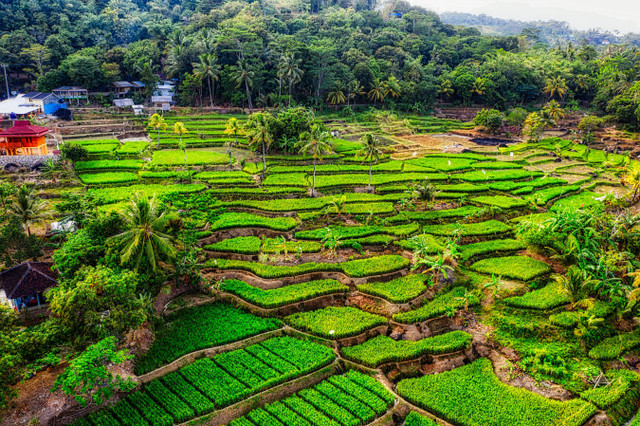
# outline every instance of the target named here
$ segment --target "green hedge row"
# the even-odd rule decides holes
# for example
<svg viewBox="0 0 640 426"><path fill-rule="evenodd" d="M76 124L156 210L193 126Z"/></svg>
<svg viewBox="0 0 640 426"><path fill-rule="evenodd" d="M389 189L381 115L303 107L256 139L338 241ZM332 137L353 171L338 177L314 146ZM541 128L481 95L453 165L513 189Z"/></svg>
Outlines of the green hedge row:
<svg viewBox="0 0 640 426"><path fill-rule="evenodd" d="M485 222L464 224L457 224L453 223L436 225L427 225L423 226L423 232L439 236L450 236L459 231L461 236L484 236L505 233L511 231L511 227L497 220L490 220Z"/></svg>
<svg viewBox="0 0 640 426"><path fill-rule="evenodd" d="M307 300L324 295L347 292L350 287L342 285L339 281L334 280L325 280L311 281L299 284L291 285L270 290L264 290L251 286L243 281L235 280L226 280L221 283L221 290L235 295L257 306L269 309Z"/></svg>
<svg viewBox="0 0 640 426"><path fill-rule="evenodd" d="M524 389L510 386L501 382L495 374L490 359L480 358L472 363L440 374L428 375L415 379L402 380L397 386L398 393L410 402L428 410L454 424L469 426L529 426L533 424L541 426L565 425L572 426L580 426L596 412L596 407L584 401L577 399L562 402L544 397Z"/></svg>
<svg viewBox="0 0 640 426"><path fill-rule="evenodd" d="M337 307L331 306L326 308L312 311L298 313L285 317L284 320L293 327L310 333L318 336L330 339L338 339L358 335L368 330L388 323L387 319L381 316L362 311L353 307Z"/></svg>
<svg viewBox="0 0 640 426"><path fill-rule="evenodd" d="M229 159L226 154L210 151L201 151L187 150L187 165L221 165L228 164ZM160 151L154 151L153 154L152 164L162 166L179 166L184 165L184 152L181 150L162 150Z"/></svg>
<svg viewBox="0 0 640 426"><path fill-rule="evenodd" d="M444 334L426 338L416 341L398 341L386 336L378 336L359 345L348 347L343 347L341 350L342 354L347 358L364 365L375 368L382 364L390 362L399 362L406 361L418 358L424 355L436 355L454 352L467 348L471 342L472 336L464 331L454 331Z"/></svg>

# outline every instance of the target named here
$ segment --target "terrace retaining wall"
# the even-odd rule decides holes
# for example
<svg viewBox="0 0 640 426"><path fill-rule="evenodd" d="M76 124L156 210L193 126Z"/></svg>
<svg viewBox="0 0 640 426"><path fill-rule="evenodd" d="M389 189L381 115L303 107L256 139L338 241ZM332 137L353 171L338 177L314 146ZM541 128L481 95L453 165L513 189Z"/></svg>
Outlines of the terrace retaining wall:
<svg viewBox="0 0 640 426"><path fill-rule="evenodd" d="M51 154L49 155L31 155L27 156L5 155L0 155L0 168L4 169L5 167L13 165L19 167L27 167L32 168L38 165L43 164L49 159L55 159L60 156Z"/></svg>

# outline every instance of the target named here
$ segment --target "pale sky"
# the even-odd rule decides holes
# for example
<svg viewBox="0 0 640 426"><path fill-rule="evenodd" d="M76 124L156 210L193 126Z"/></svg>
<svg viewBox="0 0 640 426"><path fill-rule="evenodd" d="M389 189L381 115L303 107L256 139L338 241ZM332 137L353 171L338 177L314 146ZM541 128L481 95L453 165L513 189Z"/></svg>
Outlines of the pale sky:
<svg viewBox="0 0 640 426"><path fill-rule="evenodd" d="M612 31L617 30L623 33L630 32L640 33L640 0L407 0L411 3L438 12L452 11L478 14L485 13L493 17L526 21L541 20L552 20L567 21L574 29L584 30L594 28L600 28Z"/></svg>

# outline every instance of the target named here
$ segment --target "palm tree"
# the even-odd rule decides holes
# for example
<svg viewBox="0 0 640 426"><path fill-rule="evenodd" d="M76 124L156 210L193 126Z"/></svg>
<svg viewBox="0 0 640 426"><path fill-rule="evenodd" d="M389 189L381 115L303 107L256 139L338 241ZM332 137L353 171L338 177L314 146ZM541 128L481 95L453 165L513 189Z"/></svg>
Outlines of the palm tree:
<svg viewBox="0 0 640 426"><path fill-rule="evenodd" d="M548 79L544 88L543 91L549 95L549 98L553 98L556 95L562 99L563 99L568 90L566 82L563 78L556 76L557 77L552 77Z"/></svg>
<svg viewBox="0 0 640 426"><path fill-rule="evenodd" d="M171 77L175 75L179 75L183 64L183 57L185 53L185 49L183 45L175 45L170 47L167 57L165 68L165 71L168 77Z"/></svg>
<svg viewBox="0 0 640 426"><path fill-rule="evenodd" d="M316 168L317 160L321 159L323 154L326 153L331 152L333 148L333 142L329 133L316 124L312 126L311 131L300 134L300 145L299 152L303 155L311 155L313 158L313 173L311 197L314 197L315 192Z"/></svg>
<svg viewBox="0 0 640 426"><path fill-rule="evenodd" d="M486 79L481 77L477 77L472 86L471 91L472 96L475 94L479 96L483 95L486 91Z"/></svg>
<svg viewBox="0 0 640 426"><path fill-rule="evenodd" d="M347 99L344 93L344 87L341 83L337 83L333 90L329 92L327 97L327 101L333 105L339 104L343 103L347 101Z"/></svg>
<svg viewBox="0 0 640 426"><path fill-rule="evenodd" d="M107 243L117 243L120 248L120 260L123 265L131 260L135 260L135 271L139 270L144 256L154 272L157 268L158 260L172 260L176 254L176 248L171 237L165 233L166 223L165 212L159 213L155 203L155 198L150 200L146 197L136 196L127 207L123 213L124 219L128 226L126 231L107 239Z"/></svg>
<svg viewBox="0 0 640 426"><path fill-rule="evenodd" d="M207 53L203 53L199 58L199 62L192 64L194 68L194 75L201 80L206 79L208 83L210 103L212 109L214 105L213 99L214 97L213 86L213 82L219 80L220 71L220 67L215 63L216 61L215 55Z"/></svg>
<svg viewBox="0 0 640 426"><path fill-rule="evenodd" d="M291 106L292 90L293 85L299 83L301 80L303 72L300 68L300 60L295 58L294 53L284 54L281 66L283 75L288 79L288 87L289 95L288 106Z"/></svg>
<svg viewBox="0 0 640 426"><path fill-rule="evenodd" d="M564 276L560 275L554 275L553 278L555 282L562 287L563 291L567 294L574 305L586 295L585 293L593 283L593 279L585 276L580 268L574 265L573 265L568 268L566 273Z"/></svg>
<svg viewBox="0 0 640 426"><path fill-rule="evenodd" d="M363 162L369 160L369 179L368 188L370 192L372 188L372 166L375 159L376 164L379 160L383 150L379 149L381 145L379 139L371 133L367 133L359 140L364 145L357 155L364 157Z"/></svg>
<svg viewBox="0 0 640 426"><path fill-rule="evenodd" d="M179 146L178 144L179 149L183 150L184 154L184 165L186 169L187 167L187 156L186 143L183 143L183 135L188 133L188 131L182 122L177 122L174 124L173 131L174 133L179 135Z"/></svg>
<svg viewBox="0 0 640 426"><path fill-rule="evenodd" d="M47 211L47 204L42 200L36 197L33 193L31 188L23 185L19 189L13 204L9 207L9 211L20 219L28 235L30 236L30 226L33 224L42 223L49 215Z"/></svg>
<svg viewBox="0 0 640 426"><path fill-rule="evenodd" d="M232 169L233 167L233 156L232 156L235 145L233 141L229 140L230 141L225 142L224 146L226 147L226 153L229 159L229 168Z"/></svg>
<svg viewBox="0 0 640 426"><path fill-rule="evenodd" d="M454 91L451 80L446 79L448 80L443 80L440 85L439 92L442 96L446 96L447 98L451 97L454 93ZM441 101L443 100L441 97Z"/></svg>
<svg viewBox="0 0 640 426"><path fill-rule="evenodd" d="M400 97L401 93L400 84L398 80L395 76L390 76L383 84L385 92L385 96Z"/></svg>
<svg viewBox="0 0 640 426"><path fill-rule="evenodd" d="M50 178L54 184L56 182L56 178L61 170L61 166L59 162L49 157L45 162L41 171L41 175L46 178Z"/></svg>
<svg viewBox="0 0 640 426"><path fill-rule="evenodd" d="M354 107L356 104L355 102L356 96L365 94L364 89L364 88L360 83L358 80L354 79L347 86L348 95L347 96L347 106L349 106L349 100L353 99L354 101Z"/></svg>
<svg viewBox="0 0 640 426"><path fill-rule="evenodd" d="M240 123L237 118L233 117L228 120L224 133L228 135L233 135L235 139L235 144L237 144L237 139L239 134L243 134L244 133L242 128L240 125Z"/></svg>
<svg viewBox="0 0 640 426"><path fill-rule="evenodd" d="M247 137L248 145L252 148L257 150L258 147L261 147L263 163L262 176L263 180L265 176L266 164L266 151L273 141L273 137L268 128L270 117L267 113L258 112L251 115L247 121L245 126L245 130Z"/></svg>
<svg viewBox="0 0 640 426"><path fill-rule="evenodd" d="M248 102L249 111L251 114L253 106L251 95L251 89L253 88L253 84L254 72L249 70L247 63L243 60L239 60L235 68L232 72L232 76L236 82L236 88L240 88L244 85Z"/></svg>
<svg viewBox="0 0 640 426"><path fill-rule="evenodd" d="M419 183L414 185L411 191L412 198L425 201L425 211L428 204L429 203L434 201L436 196L438 192L437 187L433 184L426 178L423 183Z"/></svg>
<svg viewBox="0 0 640 426"><path fill-rule="evenodd" d="M553 98L543 109L547 114L551 120L556 121L560 119L564 118L564 109L561 108L559 103Z"/></svg>
<svg viewBox="0 0 640 426"><path fill-rule="evenodd" d="M157 144L159 147L160 141L160 132L166 130L167 130L168 126L166 122L165 121L164 117L156 113L151 116L148 123L148 127L158 131L158 137Z"/></svg>
<svg viewBox="0 0 640 426"><path fill-rule="evenodd" d="M369 100L373 100L375 106L377 101L383 102L386 96L386 90L383 83L381 83L380 79L377 77L371 85L372 89L368 92L367 96Z"/></svg>

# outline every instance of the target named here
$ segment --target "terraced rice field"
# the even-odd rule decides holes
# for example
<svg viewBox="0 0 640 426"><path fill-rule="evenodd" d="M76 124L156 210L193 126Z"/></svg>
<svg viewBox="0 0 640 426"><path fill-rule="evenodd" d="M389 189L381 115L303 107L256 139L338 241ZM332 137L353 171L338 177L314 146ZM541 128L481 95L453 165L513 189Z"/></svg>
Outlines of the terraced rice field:
<svg viewBox="0 0 640 426"><path fill-rule="evenodd" d="M187 167L170 133L152 134L151 161L100 159L75 164L79 176L105 211L120 210L134 192L156 197L176 210L197 239L204 258L200 270L212 285L203 305L191 306L189 296L176 300L149 352L134 359L141 386L118 402L77 421L77 425L171 425L193 420L206 424L242 426L279 425L347 425L378 424L434 425L444 421L457 425L583 425L599 410L619 424L630 416L625 396L637 394L636 379L623 381L608 405L601 403L602 393L588 391L587 376L601 367L598 360L613 359L640 345L634 334L618 342L604 341L585 355L572 328L565 328L579 309L551 277L558 265L522 240L520 231L561 213L602 205L598 174L606 173L602 164L607 155L591 153L581 166L539 163L552 142L457 154L429 152L405 161L385 159L372 167L372 189L367 191L369 166L353 160L360 143L342 139L340 152L326 159L316 168L317 197L309 197L313 168L308 158L272 156L262 181L260 159L241 164L217 152L188 150ZM182 119L190 130L187 146L216 146L222 138L226 116L195 116ZM561 402L550 392L526 385L500 370L507 364L520 374L564 387ZM409 123L423 133L462 127L460 123L412 118ZM433 184L433 198L414 197L416 184ZM508 361L499 348L508 348L520 354L518 361ZM360 123L361 127L381 129L376 123ZM565 143L567 158L578 155ZM328 117L328 124L337 128L340 120ZM580 180L564 178L580 174Z"/></svg>

